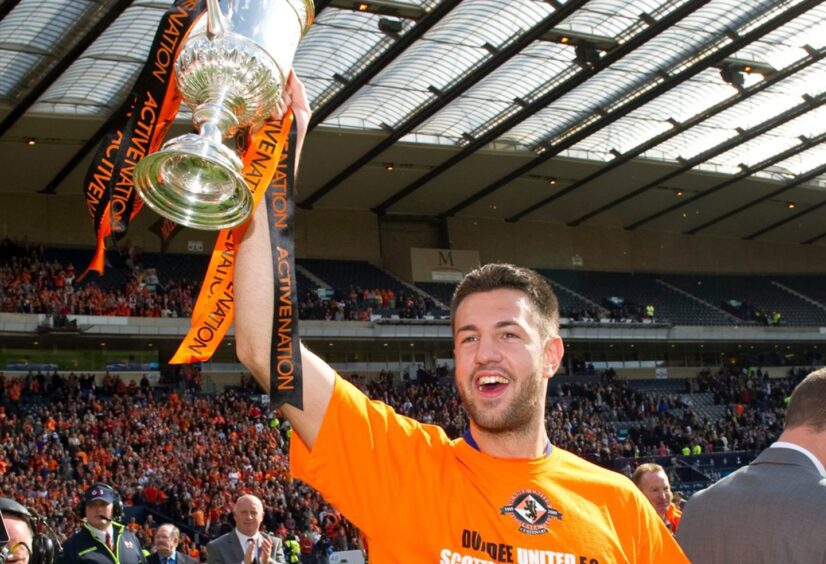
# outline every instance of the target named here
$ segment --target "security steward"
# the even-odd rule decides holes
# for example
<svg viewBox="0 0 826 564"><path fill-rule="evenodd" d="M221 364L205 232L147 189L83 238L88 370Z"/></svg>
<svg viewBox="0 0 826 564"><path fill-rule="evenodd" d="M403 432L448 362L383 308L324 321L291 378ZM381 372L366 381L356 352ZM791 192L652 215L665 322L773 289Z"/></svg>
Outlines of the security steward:
<svg viewBox="0 0 826 564"><path fill-rule="evenodd" d="M53 534L42 534L38 532L38 523L42 523L49 533L54 533L41 516L11 498L0 497L0 509L7 536L7 545L0 550L0 560L5 564L54 564L55 554L60 544L55 542Z"/></svg>
<svg viewBox="0 0 826 564"><path fill-rule="evenodd" d="M58 564L147 564L137 537L122 524L115 521L123 513L123 505L120 495L110 485L99 483L89 488L84 494L82 500L77 509L84 520L82 527L64 543L62 557L58 560Z"/></svg>

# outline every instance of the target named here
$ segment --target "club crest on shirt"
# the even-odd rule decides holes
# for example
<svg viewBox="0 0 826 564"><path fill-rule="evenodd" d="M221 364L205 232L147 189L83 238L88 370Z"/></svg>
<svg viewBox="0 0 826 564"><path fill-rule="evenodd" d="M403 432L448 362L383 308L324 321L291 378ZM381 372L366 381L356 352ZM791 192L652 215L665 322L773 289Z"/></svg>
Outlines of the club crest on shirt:
<svg viewBox="0 0 826 564"><path fill-rule="evenodd" d="M562 521L562 513L552 507L546 496L539 492L531 490L521 490L515 493L508 504L500 508L501 515L511 515L519 524L519 532L530 535L539 535L547 532L550 519L555 518Z"/></svg>

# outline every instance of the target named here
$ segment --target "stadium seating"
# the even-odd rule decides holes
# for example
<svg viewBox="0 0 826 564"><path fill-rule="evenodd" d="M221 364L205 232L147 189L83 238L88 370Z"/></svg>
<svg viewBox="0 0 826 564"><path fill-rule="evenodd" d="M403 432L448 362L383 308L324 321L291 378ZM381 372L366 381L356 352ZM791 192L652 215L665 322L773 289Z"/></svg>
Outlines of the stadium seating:
<svg viewBox="0 0 826 564"><path fill-rule="evenodd" d="M718 310L658 282L657 276L652 274L547 270L539 271L550 280L559 285L581 295L607 309L616 309L619 316L637 320L644 318L646 305L654 305L654 319L661 322L684 325L728 325L732 323L730 318ZM623 301L615 304L610 303L613 297Z"/></svg>
<svg viewBox="0 0 826 564"><path fill-rule="evenodd" d="M774 312L780 313L780 323L784 325L811 326L819 326L826 325L826 305L809 302L776 284L775 280L786 280L790 288L798 287L802 293L810 292L813 300L823 299L823 289L817 289L817 277L783 277L748 275L665 275L661 278L666 282L703 299L714 305L725 308L731 313L741 318L744 323L771 323L771 317Z"/></svg>
<svg viewBox="0 0 826 564"><path fill-rule="evenodd" d="M716 325L721 326L771 324L806 326L826 326L826 290L817 276L706 275L599 272L543 269L539 271L548 279L559 299L561 316L575 322L581 321L650 322L692 326ZM372 316L393 317L446 317L450 313L436 304L449 305L455 283L417 282L415 289L366 261L299 259L296 274L303 316L321 319L368 319ZM148 273L158 276L158 285L149 289L163 293L169 287L177 290L169 315L187 316L208 264L209 255L141 253L134 249L124 253L106 252L106 276L89 275L83 282L76 280L91 258L91 249L29 249L5 243L0 261L0 269L11 260L35 261L37 265L47 265L50 275L63 271L74 273L74 287L102 291L106 295L94 294L96 303L129 300L136 290L144 287ZM142 303L126 315L166 315L164 304L146 306ZM367 294L376 290L393 293L393 304L385 300L365 301ZM317 297L320 284L313 277L333 291L332 301ZM67 313L89 313L88 309L76 304L76 309ZM40 304L38 313L51 313L51 306ZM645 309L653 307L653 320ZM15 300L21 304L25 300L16 295Z"/></svg>

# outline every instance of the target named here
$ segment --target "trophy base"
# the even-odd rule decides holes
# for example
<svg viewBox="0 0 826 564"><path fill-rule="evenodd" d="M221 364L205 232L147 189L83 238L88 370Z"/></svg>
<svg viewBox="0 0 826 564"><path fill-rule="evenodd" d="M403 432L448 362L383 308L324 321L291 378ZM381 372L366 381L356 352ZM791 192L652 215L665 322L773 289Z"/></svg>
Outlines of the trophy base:
<svg viewBox="0 0 826 564"><path fill-rule="evenodd" d="M205 230L219 230L233 227L242 223L249 218L253 207L253 197L243 178L241 161L231 150L221 143L215 143L198 135L189 134L171 140L159 151L143 158L136 167L134 174L134 184L145 204L162 216L184 226Z"/></svg>

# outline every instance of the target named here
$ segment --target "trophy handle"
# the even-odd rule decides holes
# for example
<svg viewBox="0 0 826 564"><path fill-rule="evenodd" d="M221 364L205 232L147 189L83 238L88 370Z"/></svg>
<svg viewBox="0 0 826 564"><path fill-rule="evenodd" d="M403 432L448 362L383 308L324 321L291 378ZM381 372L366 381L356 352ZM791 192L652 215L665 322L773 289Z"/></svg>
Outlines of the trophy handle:
<svg viewBox="0 0 826 564"><path fill-rule="evenodd" d="M231 21L223 14L218 0L207 0L207 36L209 40L213 40L220 36L231 32Z"/></svg>

